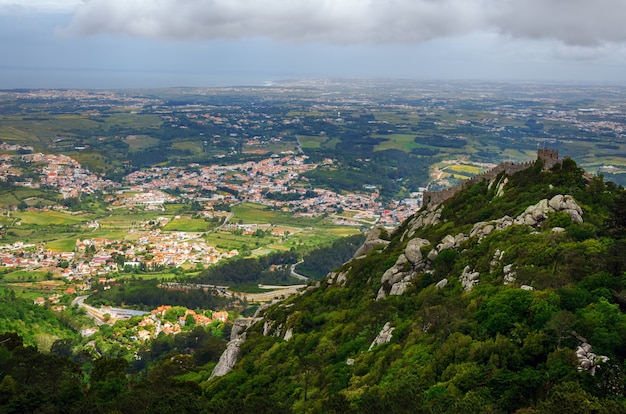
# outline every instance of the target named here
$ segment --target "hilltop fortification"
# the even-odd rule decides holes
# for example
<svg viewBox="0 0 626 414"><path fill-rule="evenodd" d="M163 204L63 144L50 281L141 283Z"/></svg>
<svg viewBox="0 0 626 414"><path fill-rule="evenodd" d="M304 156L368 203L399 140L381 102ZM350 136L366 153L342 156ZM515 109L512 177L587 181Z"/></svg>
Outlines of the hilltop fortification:
<svg viewBox="0 0 626 414"><path fill-rule="evenodd" d="M524 163L502 162L492 169L484 172L464 181L453 187L439 191L434 192L428 191L424 192L424 204L431 206L440 204L455 195L470 184L480 182L484 180L490 181L496 178L500 173L504 172L508 175L530 168L537 161L529 161ZM549 169L557 163L560 162L559 157L558 150L546 148L538 149L537 155L537 159L544 162L543 170Z"/></svg>

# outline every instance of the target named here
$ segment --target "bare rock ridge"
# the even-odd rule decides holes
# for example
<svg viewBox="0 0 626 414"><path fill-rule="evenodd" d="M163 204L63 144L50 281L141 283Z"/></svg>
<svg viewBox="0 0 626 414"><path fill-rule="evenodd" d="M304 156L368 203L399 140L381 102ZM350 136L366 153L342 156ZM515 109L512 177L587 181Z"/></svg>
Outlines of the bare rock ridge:
<svg viewBox="0 0 626 414"><path fill-rule="evenodd" d="M375 300L383 300L389 295L401 295L410 287L412 282L420 272L431 272L431 264L442 251L453 249L458 250L464 242L471 238L476 238L480 241L495 231L500 231L514 225L525 225L535 228L548 218L549 213L560 212L568 214L572 222L583 223L583 210L570 195L556 195L550 199L544 199L526 208L524 212L514 218L507 216L491 221L475 223L469 234L446 235L434 248L428 249L431 244L429 240L418 238L411 238L419 228L433 225L439 223L441 210L441 206L435 206L419 212L411 219L405 232L402 236L403 240L410 239L407 243L404 252L399 255L394 265L385 271L381 278L381 284ZM467 292L479 282L479 274L468 265L458 278ZM514 283L517 275L511 265L506 265L503 270L504 276L504 284ZM345 284L346 273L333 273L329 275L329 283ZM491 262L492 272L498 267L504 256L504 252L498 251ZM436 284L438 288L442 288L448 283L446 282ZM532 289L532 286L521 286L522 289Z"/></svg>

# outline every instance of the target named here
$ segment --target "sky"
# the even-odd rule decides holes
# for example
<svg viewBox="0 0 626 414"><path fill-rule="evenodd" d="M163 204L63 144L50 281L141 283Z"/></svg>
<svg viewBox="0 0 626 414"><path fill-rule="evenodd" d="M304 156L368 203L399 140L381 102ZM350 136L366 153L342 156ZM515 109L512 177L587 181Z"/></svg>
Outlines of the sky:
<svg viewBox="0 0 626 414"><path fill-rule="evenodd" d="M106 0L0 0L0 89L27 88L100 88L261 85L277 80L307 78L370 78L432 80L469 80L626 83L626 0Z"/></svg>

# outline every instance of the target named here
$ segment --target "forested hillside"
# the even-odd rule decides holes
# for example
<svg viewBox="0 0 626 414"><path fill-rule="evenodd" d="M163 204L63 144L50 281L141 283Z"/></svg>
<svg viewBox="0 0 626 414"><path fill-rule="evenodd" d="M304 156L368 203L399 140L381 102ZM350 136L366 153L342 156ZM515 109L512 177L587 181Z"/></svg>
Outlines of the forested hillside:
<svg viewBox="0 0 626 414"><path fill-rule="evenodd" d="M572 160L566 160L545 173L540 163L511 177L499 176L495 181L472 185L442 206L419 212L386 240L369 238L370 252L351 261L305 294L269 308L258 322L248 329L234 371L206 385L210 408L235 407L238 411L309 412L477 412L625 412L623 367L626 345L624 227L626 192L599 177L587 179Z"/></svg>
<svg viewBox="0 0 626 414"><path fill-rule="evenodd" d="M118 361L95 361L91 376L80 382L72 366L50 361L53 376L63 371L67 380L31 406L26 406L19 387L29 379L19 370L37 360L17 345L15 338L0 339L0 360L8 368L0 369L0 403L4 412L60 412L68 392L78 396L70 411L101 412L278 413L434 413L613 413L626 412L624 361L626 354L626 255L626 190L598 177L587 177L574 161L567 159L544 172L541 162L510 177L502 173L494 181L473 184L442 205L422 209L393 232L372 231L355 257L298 295L260 310L256 319L239 320L232 330L230 343L219 364L228 368L209 380L208 373L217 363L217 342L205 350L203 359L193 357L202 345L173 348L167 356L136 371ZM208 271L204 276L220 280Z"/></svg>

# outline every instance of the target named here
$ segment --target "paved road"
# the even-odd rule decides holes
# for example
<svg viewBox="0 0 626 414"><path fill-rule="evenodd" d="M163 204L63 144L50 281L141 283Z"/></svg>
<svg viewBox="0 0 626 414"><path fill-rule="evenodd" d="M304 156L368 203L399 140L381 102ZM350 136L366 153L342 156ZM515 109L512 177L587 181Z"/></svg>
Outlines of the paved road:
<svg viewBox="0 0 626 414"><path fill-rule="evenodd" d="M304 262L303 260L291 265L291 276L304 281L309 281L309 278L296 272L295 269L296 266Z"/></svg>

